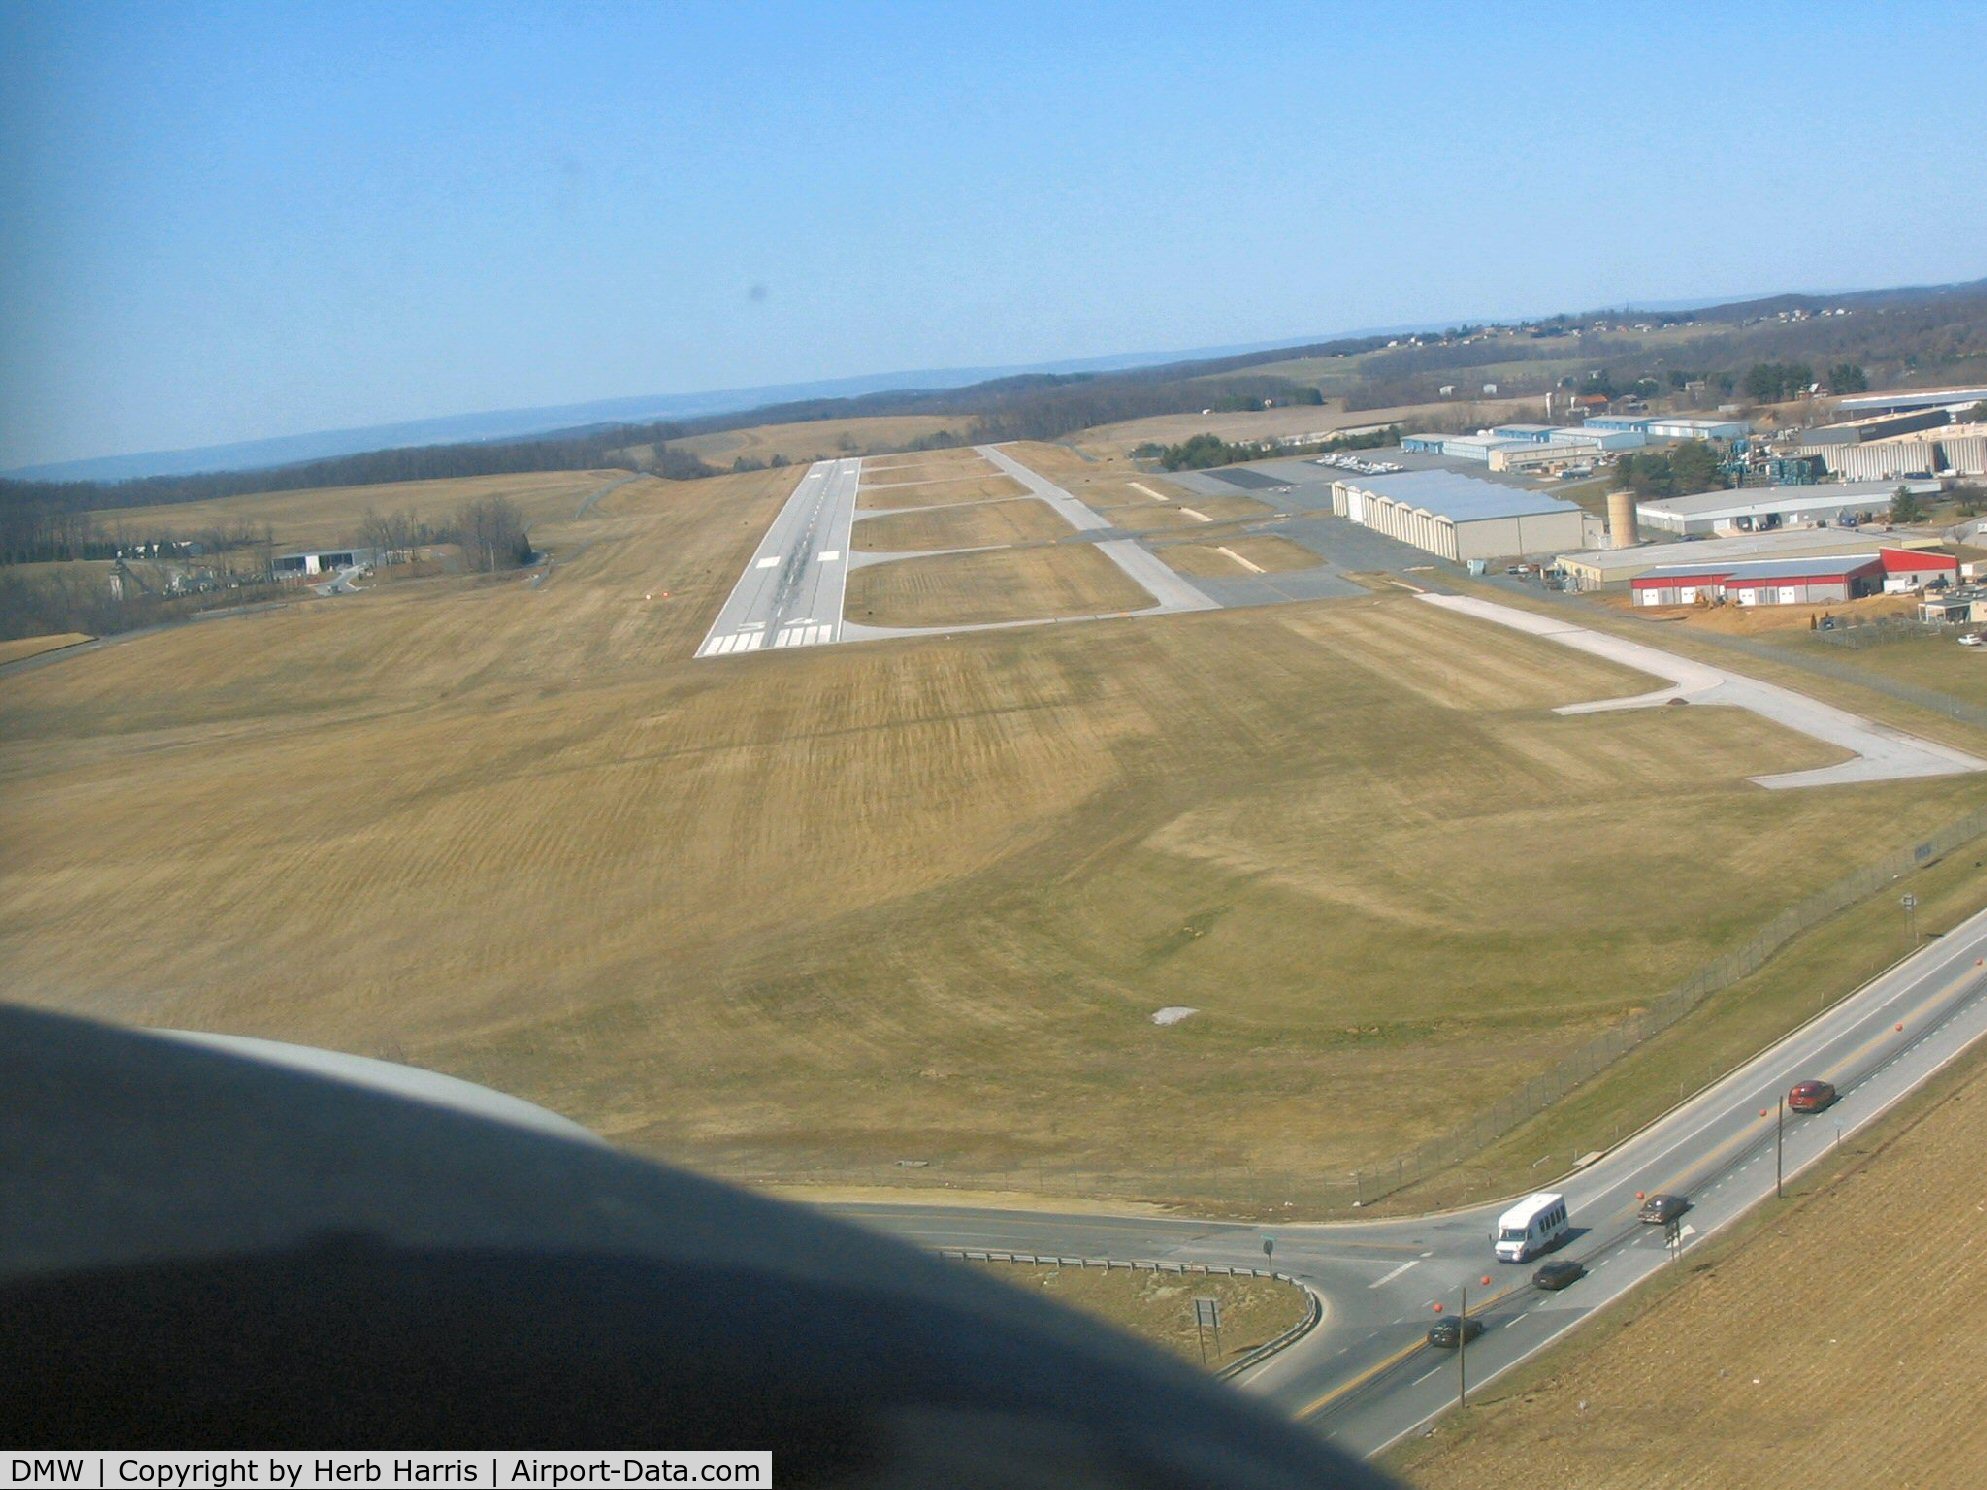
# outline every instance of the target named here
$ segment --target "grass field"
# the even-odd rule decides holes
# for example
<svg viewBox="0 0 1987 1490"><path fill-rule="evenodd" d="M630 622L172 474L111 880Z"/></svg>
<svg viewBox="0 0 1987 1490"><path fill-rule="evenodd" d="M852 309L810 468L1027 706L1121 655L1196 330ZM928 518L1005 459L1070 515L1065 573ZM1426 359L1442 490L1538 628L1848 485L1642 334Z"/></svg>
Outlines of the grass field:
<svg viewBox="0 0 1987 1490"><path fill-rule="evenodd" d="M1762 923L1781 905L1982 799L1987 783L1945 781L1766 794L1745 777L1825 762L1827 752L1749 715L1710 708L1561 719L1550 707L1642 686L1609 664L1396 598L1002 631L689 661L801 468L687 483L640 482L546 528L558 557L549 581L440 579L148 636L8 678L0 693L0 945L13 997L137 1023L242 1031L414 1061L539 1100L637 1148L752 1179L863 1182L875 1177L1083 1194L1234 1199L1348 1170L1451 1124L1460 1092L1495 1096ZM1045 446L1017 452L1075 490L1144 477ZM965 586L980 601L1005 581L1040 607L1040 574ZM1147 1016L1168 1003L1202 1011L1164 1030Z"/></svg>
<svg viewBox="0 0 1987 1490"><path fill-rule="evenodd" d="M1229 539L1215 543L1199 544L1179 542L1156 547L1157 554L1182 575L1205 577L1235 577L1258 572L1275 573L1315 568L1323 562L1319 555L1290 540L1273 535Z"/></svg>
<svg viewBox="0 0 1987 1490"><path fill-rule="evenodd" d="M1061 617L1083 617L1149 608L1157 602L1098 549L1089 545L1060 545L1036 548L968 552L886 562L855 569L849 575L844 610L847 619L877 626L940 626Z"/></svg>
<svg viewBox="0 0 1987 1490"><path fill-rule="evenodd" d="M995 1279L1088 1314L1211 1371L1241 1358L1304 1321L1311 1302L1302 1289L1276 1279L1214 1276L1187 1276L1133 1268L1075 1268L999 1263L965 1263ZM1195 1298L1213 1298L1219 1303L1219 1341L1196 1325Z"/></svg>
<svg viewBox="0 0 1987 1490"><path fill-rule="evenodd" d="M889 481L873 481L866 475L858 495L858 507L864 510L894 510L987 501L993 499L1021 497L1028 495L1020 483L999 472L984 474L949 475L929 478L897 477L892 473Z"/></svg>
<svg viewBox="0 0 1987 1490"><path fill-rule="evenodd" d="M82 633L51 634L0 641L0 665L21 660L53 650L58 650L90 641L91 637Z"/></svg>
<svg viewBox="0 0 1987 1490"><path fill-rule="evenodd" d="M518 504L535 535L542 524L568 519L585 496L629 473L610 470L527 473L370 486L323 488L236 496L200 502L104 510L91 516L107 530L137 538L168 537L193 538L218 528L270 525L278 548L354 542L363 513L404 511L430 523L443 520L468 501L500 495Z"/></svg>
<svg viewBox="0 0 1987 1490"><path fill-rule="evenodd" d="M856 550L882 552L959 549L1025 542L1053 541L1074 531L1049 505L1031 497L912 511L859 521L852 528L851 543Z"/></svg>
<svg viewBox="0 0 1987 1490"><path fill-rule="evenodd" d="M1490 398L1346 411L1335 400L1323 406L1279 407L1256 412L1163 415L1085 430L1077 438L1085 451L1121 457L1141 443L1176 444L1204 431L1233 442L1300 436L1319 432L1400 423L1410 426L1433 419L1453 419L1467 411L1477 423L1538 414L1540 399Z"/></svg>
<svg viewBox="0 0 1987 1490"><path fill-rule="evenodd" d="M770 424L687 437L669 442L672 449L690 453L721 469L741 458L766 463L777 457L801 464L871 451L898 451L917 439L950 433L969 437L975 422L972 418L910 415Z"/></svg>
<svg viewBox="0 0 1987 1490"><path fill-rule="evenodd" d="M1987 1482L1987 1421L1977 1409L1987 1347L1973 1304L1987 1280L1977 1160L1987 1141L1987 1065L1977 1053L1869 1136L1846 1143L1842 1156L1798 1182L1788 1203L1770 1205L1741 1236L1690 1255L1697 1260L1528 1367L1475 1396L1466 1418L1445 1418L1432 1436L1400 1451L1389 1466L1415 1484L1459 1490L1527 1482L1626 1490L1852 1484L1966 1488Z"/></svg>

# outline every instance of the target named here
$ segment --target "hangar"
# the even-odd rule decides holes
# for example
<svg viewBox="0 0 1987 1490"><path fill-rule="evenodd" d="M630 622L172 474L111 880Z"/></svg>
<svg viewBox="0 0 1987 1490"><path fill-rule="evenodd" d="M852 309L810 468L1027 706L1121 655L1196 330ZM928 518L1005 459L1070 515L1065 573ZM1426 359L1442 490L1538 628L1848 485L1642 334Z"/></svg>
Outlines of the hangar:
<svg viewBox="0 0 1987 1490"><path fill-rule="evenodd" d="M1333 513L1452 561L1552 552L1585 544L1588 520L1582 508L1563 499L1446 471L1428 470L1334 482L1332 489Z"/></svg>
<svg viewBox="0 0 1987 1490"><path fill-rule="evenodd" d="M1885 562L1879 553L1865 552L1840 556L1766 560L1735 564L1682 564L1649 570L1631 581L1634 603L1640 607L1688 605L1704 601L1731 601L1742 606L1785 604L1841 604L1881 588Z"/></svg>

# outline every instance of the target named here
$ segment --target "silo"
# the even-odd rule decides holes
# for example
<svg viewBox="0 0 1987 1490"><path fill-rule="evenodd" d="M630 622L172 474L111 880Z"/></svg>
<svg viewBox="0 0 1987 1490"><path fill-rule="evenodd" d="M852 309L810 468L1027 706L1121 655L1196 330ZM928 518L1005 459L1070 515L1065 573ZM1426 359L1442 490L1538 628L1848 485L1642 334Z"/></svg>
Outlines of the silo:
<svg viewBox="0 0 1987 1490"><path fill-rule="evenodd" d="M1611 548L1619 550L1634 547L1638 540L1636 528L1635 495L1632 490L1616 490L1607 495L1607 523Z"/></svg>

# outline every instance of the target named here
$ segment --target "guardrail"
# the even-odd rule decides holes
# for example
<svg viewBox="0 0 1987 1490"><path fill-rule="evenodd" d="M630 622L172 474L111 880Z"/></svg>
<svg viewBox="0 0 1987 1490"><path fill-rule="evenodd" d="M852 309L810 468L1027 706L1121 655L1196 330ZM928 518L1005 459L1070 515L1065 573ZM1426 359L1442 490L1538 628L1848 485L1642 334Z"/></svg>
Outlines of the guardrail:
<svg viewBox="0 0 1987 1490"><path fill-rule="evenodd" d="M939 1256L962 1261L1113 1270L1149 1271L1184 1276L1192 1275L1267 1278L1298 1288L1309 1301L1305 1319L1214 1373L1217 1379L1228 1379L1295 1343L1322 1322L1324 1307L1322 1297L1306 1283L1283 1272L1250 1266L1149 1260L1128 1261L949 1247L930 1248Z"/></svg>

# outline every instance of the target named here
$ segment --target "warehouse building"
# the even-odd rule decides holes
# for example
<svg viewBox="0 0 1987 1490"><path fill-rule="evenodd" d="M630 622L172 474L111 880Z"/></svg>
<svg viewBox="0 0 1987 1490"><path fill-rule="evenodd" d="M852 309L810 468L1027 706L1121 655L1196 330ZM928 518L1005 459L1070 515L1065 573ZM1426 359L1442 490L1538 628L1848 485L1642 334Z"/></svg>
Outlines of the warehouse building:
<svg viewBox="0 0 1987 1490"><path fill-rule="evenodd" d="M1440 435L1408 435L1403 437L1401 446L1403 453L1441 455L1445 437Z"/></svg>
<svg viewBox="0 0 1987 1490"><path fill-rule="evenodd" d="M1857 395L1841 399L1837 405L1838 416L1846 417L1890 413L1939 407L1968 406L1987 400L1987 386L1936 389L1898 390Z"/></svg>
<svg viewBox="0 0 1987 1490"><path fill-rule="evenodd" d="M1491 452L1488 465L1493 472L1511 472L1529 469L1592 463L1596 453L1593 445L1554 441L1543 444L1521 444Z"/></svg>
<svg viewBox="0 0 1987 1490"><path fill-rule="evenodd" d="M1610 451L1632 450L1646 446L1649 437L1641 430L1618 430L1597 428L1591 421L1586 425L1554 428L1550 434L1555 442L1583 444L1592 449Z"/></svg>
<svg viewBox="0 0 1987 1490"><path fill-rule="evenodd" d="M1493 452L1524 445L1532 442L1507 440L1486 432L1446 437L1442 442L1440 453L1447 458L1481 462L1487 464Z"/></svg>
<svg viewBox="0 0 1987 1490"><path fill-rule="evenodd" d="M1956 583L1959 577L1957 556L1937 550L1915 550L1899 548L1885 548L1880 552L1883 563L1883 591L1888 594L1912 593L1931 587L1948 587Z"/></svg>
<svg viewBox="0 0 1987 1490"><path fill-rule="evenodd" d="M1848 481L1880 482L1945 475L1969 477L1987 476L1987 424L1966 423L1945 426L1919 433L1888 437L1861 443L1839 443L1802 447L1798 453L1820 457L1830 471Z"/></svg>
<svg viewBox="0 0 1987 1490"><path fill-rule="evenodd" d="M1639 607L1673 606L1726 601L1740 605L1842 604L1881 589L1884 566L1880 553L1867 552L1838 556L1767 560L1726 566L1700 563L1668 566L1648 571L1631 582L1634 604Z"/></svg>
<svg viewBox="0 0 1987 1490"><path fill-rule="evenodd" d="M1501 439L1539 444L1545 444L1555 432L1552 426L1526 423L1513 423L1494 426L1488 433Z"/></svg>
<svg viewBox="0 0 1987 1490"><path fill-rule="evenodd" d="M1653 570L1686 562L1720 568L1773 559L1868 553L1872 544L1869 536L1852 528L1783 528L1735 537L1710 539L1687 544L1659 543L1624 549L1597 549L1559 554L1556 561L1571 588L1588 591L1627 586L1637 577Z"/></svg>
<svg viewBox="0 0 1987 1490"><path fill-rule="evenodd" d="M1431 470L1338 481L1332 487L1333 513L1431 553L1456 562L1552 552L1586 545L1589 519L1578 505L1544 493L1527 491L1452 472Z"/></svg>
<svg viewBox="0 0 1987 1490"><path fill-rule="evenodd" d="M1649 415L1612 415L1602 414L1587 418L1584 428L1597 430L1637 432L1646 436L1652 421Z"/></svg>
<svg viewBox="0 0 1987 1490"><path fill-rule="evenodd" d="M1751 428L1746 421L1734 419L1711 419L1669 416L1657 416L1646 423L1645 432L1651 438L1709 440L1731 440L1744 436Z"/></svg>
<svg viewBox="0 0 1987 1490"><path fill-rule="evenodd" d="M1756 531L1792 525L1851 524L1887 515L1894 485L1876 481L1817 486L1721 490L1637 503L1637 522L1653 530L1683 536Z"/></svg>

